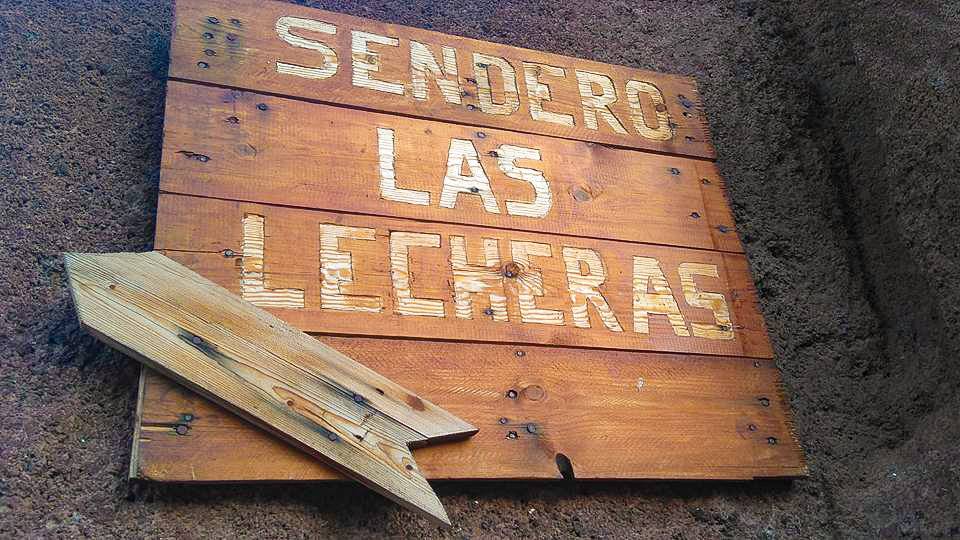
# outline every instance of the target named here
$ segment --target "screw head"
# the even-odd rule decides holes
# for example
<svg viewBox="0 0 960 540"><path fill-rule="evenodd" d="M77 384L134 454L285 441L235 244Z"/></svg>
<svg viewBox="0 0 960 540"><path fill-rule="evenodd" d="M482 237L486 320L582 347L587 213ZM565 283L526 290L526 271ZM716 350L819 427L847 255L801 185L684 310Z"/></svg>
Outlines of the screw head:
<svg viewBox="0 0 960 540"><path fill-rule="evenodd" d="M492 316L494 313L493 309L489 308L485 308L483 311L484 314L488 316Z"/></svg>
<svg viewBox="0 0 960 540"><path fill-rule="evenodd" d="M769 445L776 445L778 442L777 438L770 436L772 437L768 437L767 441Z"/></svg>
<svg viewBox="0 0 960 540"><path fill-rule="evenodd" d="M532 424L527 424L525 428L528 433L533 434L537 433L537 429L536 425L531 423Z"/></svg>
<svg viewBox="0 0 960 540"><path fill-rule="evenodd" d="M476 106L472 105L473 104L469 104L466 106L467 110L472 111L476 110Z"/></svg>
<svg viewBox="0 0 960 540"><path fill-rule="evenodd" d="M269 108L267 104L263 103L258 103L256 107L257 107L257 109L261 111L265 111Z"/></svg>
<svg viewBox="0 0 960 540"><path fill-rule="evenodd" d="M485 138L486 136L485 132L479 131L477 133L476 131L476 136L481 139Z"/></svg>
<svg viewBox="0 0 960 540"><path fill-rule="evenodd" d="M191 338L191 342L195 345L199 345L203 344L203 340L200 336L194 336Z"/></svg>
<svg viewBox="0 0 960 540"><path fill-rule="evenodd" d="M694 219L699 219L701 216L699 212L693 211L695 212L691 212L690 217Z"/></svg>
<svg viewBox="0 0 960 540"><path fill-rule="evenodd" d="M480 192L480 190L477 186L473 186L469 188L469 190L470 192L475 194Z"/></svg>
<svg viewBox="0 0 960 540"><path fill-rule="evenodd" d="M175 429L175 432L179 435L185 435L189 432L189 427L186 425L182 424L178 424Z"/></svg>
<svg viewBox="0 0 960 540"><path fill-rule="evenodd" d="M526 353L522 350L517 350L514 354L518 357L524 357Z"/></svg>
<svg viewBox="0 0 960 540"><path fill-rule="evenodd" d="M501 425L504 425L508 423L508 418L504 417L500 417L498 421Z"/></svg>
<svg viewBox="0 0 960 540"><path fill-rule="evenodd" d="M186 413L182 415L182 420L186 422L190 422L194 419L193 415L189 413Z"/></svg>
<svg viewBox="0 0 960 540"><path fill-rule="evenodd" d="M225 258L229 258L235 256L235 252L230 249L226 249L223 251L223 255Z"/></svg>
<svg viewBox="0 0 960 540"><path fill-rule="evenodd" d="M759 399L758 397L758 402L764 407L769 407L770 403L770 402L769 398L765 397L760 397Z"/></svg>
<svg viewBox="0 0 960 540"><path fill-rule="evenodd" d="M516 399L518 396L518 392L514 389L509 389L506 393L506 397L510 399Z"/></svg>
<svg viewBox="0 0 960 540"><path fill-rule="evenodd" d="M711 183L711 181L710 180L706 178L702 178L701 180L701 184L706 185L710 185Z"/></svg>
<svg viewBox="0 0 960 540"><path fill-rule="evenodd" d="M209 68L209 64L208 63L203 61L199 61L198 63L197 61L197 67L201 69L205 69Z"/></svg>
<svg viewBox="0 0 960 540"><path fill-rule="evenodd" d="M681 171L678 168L674 167L673 167L669 169L669 171L670 173L675 176L680 174Z"/></svg>
<svg viewBox="0 0 960 540"><path fill-rule="evenodd" d="M208 16L210 17L207 17L207 21L212 24L219 24L220 22L220 20L216 17L212 16Z"/></svg>
<svg viewBox="0 0 960 540"><path fill-rule="evenodd" d="M205 32L201 35L205 38L203 39L209 39L207 40L213 39L214 35L210 32Z"/></svg>
<svg viewBox="0 0 960 540"><path fill-rule="evenodd" d="M510 439L517 439L518 437L518 435L516 431L509 431L507 434L507 438Z"/></svg>
<svg viewBox="0 0 960 540"><path fill-rule="evenodd" d="M231 20L230 18L230 23L235 26L242 26L242 22L240 20L236 18L232 18Z"/></svg>

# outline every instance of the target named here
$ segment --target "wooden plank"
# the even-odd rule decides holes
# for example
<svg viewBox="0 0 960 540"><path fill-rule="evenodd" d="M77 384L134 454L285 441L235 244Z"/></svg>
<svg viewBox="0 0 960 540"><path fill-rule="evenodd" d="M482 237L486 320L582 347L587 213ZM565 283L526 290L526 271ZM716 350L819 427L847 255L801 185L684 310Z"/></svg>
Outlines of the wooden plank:
<svg viewBox="0 0 960 540"><path fill-rule="evenodd" d="M742 252L714 165L699 160L612 148L592 143L408 118L172 81L168 86L161 179L162 191L246 201L573 235Z"/></svg>
<svg viewBox="0 0 960 540"><path fill-rule="evenodd" d="M179 0L177 4L169 77L471 125L492 127L675 154L714 157L714 152L705 123L695 82L689 78L651 72L448 35L277 2L206 0Z"/></svg>
<svg viewBox="0 0 960 540"><path fill-rule="evenodd" d="M323 341L481 428L471 439L417 450L418 468L430 479L560 479L556 458L559 453L569 459L576 479L721 479L740 480L765 477L793 477L807 474L803 454L792 434L789 410L780 390L780 376L772 361L719 357L588 350L546 347L320 336ZM137 478L178 482L320 480L339 478L337 473L236 419L214 405L158 375L145 373L144 411L135 472ZM187 423L190 431L178 436L175 427Z"/></svg>
<svg viewBox="0 0 960 540"><path fill-rule="evenodd" d="M767 358L772 354L744 257L737 254L578 238L299 209L166 194L160 196L156 248L254 303L266 307L291 324L307 332L547 344L571 346L744 356Z"/></svg>
<svg viewBox="0 0 960 540"><path fill-rule="evenodd" d="M474 427L384 377L222 289L206 279L157 252L138 254L65 254L65 260L75 307L82 325L105 342L182 383L388 497L440 523L450 524L441 503L416 467L408 445L465 437L477 432Z"/></svg>

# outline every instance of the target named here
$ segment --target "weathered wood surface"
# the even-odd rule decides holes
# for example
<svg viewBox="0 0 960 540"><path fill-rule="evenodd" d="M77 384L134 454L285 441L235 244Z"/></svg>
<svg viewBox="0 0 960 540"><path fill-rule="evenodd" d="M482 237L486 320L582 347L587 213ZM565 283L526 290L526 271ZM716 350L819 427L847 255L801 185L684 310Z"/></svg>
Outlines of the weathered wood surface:
<svg viewBox="0 0 960 540"><path fill-rule="evenodd" d="M523 343L761 357L772 355L744 255L648 245L327 212L166 194L160 196L156 248L254 303L270 309L296 327L308 332Z"/></svg>
<svg viewBox="0 0 960 540"><path fill-rule="evenodd" d="M306 99L479 126L493 127L675 154L708 157L714 156L694 80L448 35L277 2L202 0L179 0L177 4L169 72L172 78L267 92Z"/></svg>
<svg viewBox="0 0 960 540"><path fill-rule="evenodd" d="M75 307L82 325L105 342L186 385L388 497L441 523L450 524L444 509L413 461L408 445L466 437L476 432L474 427L334 349L314 339L157 252L137 254L65 254L65 260Z"/></svg>
<svg viewBox="0 0 960 540"><path fill-rule="evenodd" d="M569 459L576 479L743 479L805 475L804 458L794 438L786 404L780 392L779 375L772 361L737 358L564 349L550 347L459 343L323 336L318 338L479 427L479 433L470 439L416 450L419 469L430 479L560 479L556 458L559 453ZM200 397L147 370L144 375L143 411L134 453L134 476L163 481L275 480L321 480L339 478L338 474L252 428ZM185 435L177 435L177 425L190 425Z"/></svg>
<svg viewBox="0 0 960 540"><path fill-rule="evenodd" d="M592 143L422 120L172 81L168 86L160 189L169 192L283 205L582 236L742 252L714 165L700 160L611 148Z"/></svg>

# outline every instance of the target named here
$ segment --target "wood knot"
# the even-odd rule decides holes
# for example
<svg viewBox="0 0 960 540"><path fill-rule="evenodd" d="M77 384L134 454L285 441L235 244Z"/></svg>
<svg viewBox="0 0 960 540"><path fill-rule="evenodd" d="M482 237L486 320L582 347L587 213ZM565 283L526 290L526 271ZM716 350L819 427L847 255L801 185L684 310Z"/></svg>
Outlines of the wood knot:
<svg viewBox="0 0 960 540"><path fill-rule="evenodd" d="M544 398L546 393L543 387L539 385L534 384L526 387L522 390L523 397L532 401L538 401Z"/></svg>

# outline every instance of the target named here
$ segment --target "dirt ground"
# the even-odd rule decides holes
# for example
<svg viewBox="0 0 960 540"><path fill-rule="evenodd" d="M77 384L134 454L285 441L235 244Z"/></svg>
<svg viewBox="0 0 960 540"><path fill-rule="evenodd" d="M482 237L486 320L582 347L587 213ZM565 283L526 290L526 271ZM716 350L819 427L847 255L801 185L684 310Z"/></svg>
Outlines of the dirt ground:
<svg viewBox="0 0 960 540"><path fill-rule="evenodd" d="M132 490L126 479L138 367L80 332L67 297L60 251L149 250L154 229L166 63L172 8L168 1L0 0L0 263L0 537L295 537L352 536L688 538L960 537L960 234L960 68L960 2L803 0L772 4L749 1L515 1L465 0L424 4L384 0L319 3L321 7L398 23L626 65L695 76L700 83L717 148L795 414L798 434L808 454L811 476L798 482L706 483L447 483L436 486L456 526L443 531L358 487L346 485L222 486L148 486Z"/></svg>

